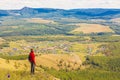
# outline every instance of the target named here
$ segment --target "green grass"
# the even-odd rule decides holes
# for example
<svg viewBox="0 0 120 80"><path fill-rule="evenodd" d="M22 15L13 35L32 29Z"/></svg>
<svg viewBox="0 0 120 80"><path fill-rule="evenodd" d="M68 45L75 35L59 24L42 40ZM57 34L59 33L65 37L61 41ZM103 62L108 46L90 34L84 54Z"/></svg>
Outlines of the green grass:
<svg viewBox="0 0 120 80"><path fill-rule="evenodd" d="M119 80L120 78L119 74L120 76L120 72L113 72L107 71L93 70L88 70L74 71L70 71L66 72L65 70L58 71L54 70L48 70L48 72L56 77L61 79L62 80Z"/></svg>

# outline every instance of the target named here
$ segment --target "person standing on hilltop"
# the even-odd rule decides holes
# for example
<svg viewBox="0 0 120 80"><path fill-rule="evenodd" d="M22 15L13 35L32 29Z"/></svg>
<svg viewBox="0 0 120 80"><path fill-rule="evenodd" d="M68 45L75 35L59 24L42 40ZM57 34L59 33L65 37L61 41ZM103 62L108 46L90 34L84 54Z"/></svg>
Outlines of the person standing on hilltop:
<svg viewBox="0 0 120 80"><path fill-rule="evenodd" d="M29 57L28 57L31 64L31 74L34 74L35 70L35 64L36 66L35 59L35 55L33 50L32 48L29 54Z"/></svg>

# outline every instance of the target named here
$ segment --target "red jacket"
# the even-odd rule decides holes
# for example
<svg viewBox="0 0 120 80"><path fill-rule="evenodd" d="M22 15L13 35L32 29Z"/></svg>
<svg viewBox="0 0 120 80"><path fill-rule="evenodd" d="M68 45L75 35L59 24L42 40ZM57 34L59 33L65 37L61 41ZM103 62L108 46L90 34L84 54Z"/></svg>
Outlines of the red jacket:
<svg viewBox="0 0 120 80"><path fill-rule="evenodd" d="M29 54L29 61L32 63L36 64L35 61L35 56L33 51L32 50Z"/></svg>

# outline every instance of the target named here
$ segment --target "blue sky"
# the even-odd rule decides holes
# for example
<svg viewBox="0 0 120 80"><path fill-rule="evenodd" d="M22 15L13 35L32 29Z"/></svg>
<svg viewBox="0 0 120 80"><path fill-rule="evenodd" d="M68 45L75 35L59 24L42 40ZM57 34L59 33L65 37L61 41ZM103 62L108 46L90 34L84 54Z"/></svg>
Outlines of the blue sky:
<svg viewBox="0 0 120 80"><path fill-rule="evenodd" d="M67 9L82 8L120 8L120 0L0 0L0 9L20 9L26 6L28 7L32 7L37 8L37 7L41 8L39 7L46 8L56 8Z"/></svg>

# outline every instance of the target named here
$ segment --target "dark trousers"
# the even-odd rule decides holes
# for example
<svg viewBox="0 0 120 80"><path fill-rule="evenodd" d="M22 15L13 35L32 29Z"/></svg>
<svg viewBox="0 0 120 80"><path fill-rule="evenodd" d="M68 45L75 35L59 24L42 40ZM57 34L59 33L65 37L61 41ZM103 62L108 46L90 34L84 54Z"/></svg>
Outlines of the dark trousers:
<svg viewBox="0 0 120 80"><path fill-rule="evenodd" d="M31 74L34 74L35 70L35 65L32 61L31 63Z"/></svg>

